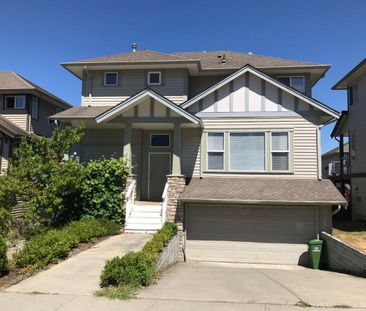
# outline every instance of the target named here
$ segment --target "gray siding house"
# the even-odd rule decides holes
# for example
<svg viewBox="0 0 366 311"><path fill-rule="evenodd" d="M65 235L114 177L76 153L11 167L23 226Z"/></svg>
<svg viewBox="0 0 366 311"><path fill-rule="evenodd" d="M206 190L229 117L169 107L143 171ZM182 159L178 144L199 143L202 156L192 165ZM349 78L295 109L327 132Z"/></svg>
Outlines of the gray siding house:
<svg viewBox="0 0 366 311"><path fill-rule="evenodd" d="M320 127L339 117L339 113L311 97L311 88L328 70L330 66L229 51L219 52L187 52L168 54L145 50L137 51L61 64L82 81L82 104L51 117L75 125L83 121L86 125L86 134L77 151L84 162L99 158L124 155L130 165L131 171L126 198L126 232L142 232L158 230L165 221L175 221L179 228L181 259L241 262L295 263L302 262L307 240L314 239L321 230L332 232L332 207L347 204L329 180L321 180Z"/></svg>
<svg viewBox="0 0 366 311"><path fill-rule="evenodd" d="M50 123L48 117L71 107L69 104L14 72L0 72L0 172L4 172L7 169L9 160L11 158L13 146L17 144L21 138L32 134L40 136L50 136L55 126L54 122Z"/></svg>
<svg viewBox="0 0 366 311"><path fill-rule="evenodd" d="M348 137L349 141L350 165L351 190L352 206L352 216L354 220L366 220L366 131L366 126L365 122L366 112L366 58L354 68L332 87L335 90L347 90L348 110L343 112L336 124L331 135L333 137L338 137L340 142L340 149L344 149L344 138ZM341 152L339 157L344 158L344 153Z"/></svg>

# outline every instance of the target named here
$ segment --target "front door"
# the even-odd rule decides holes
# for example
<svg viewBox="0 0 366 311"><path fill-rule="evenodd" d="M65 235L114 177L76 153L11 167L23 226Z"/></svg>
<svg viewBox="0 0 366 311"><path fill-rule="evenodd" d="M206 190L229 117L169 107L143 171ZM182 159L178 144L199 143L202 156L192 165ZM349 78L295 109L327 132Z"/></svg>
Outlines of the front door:
<svg viewBox="0 0 366 311"><path fill-rule="evenodd" d="M171 174L171 152L149 152L149 167L148 196L149 201L161 201L162 196L166 182L166 176Z"/></svg>

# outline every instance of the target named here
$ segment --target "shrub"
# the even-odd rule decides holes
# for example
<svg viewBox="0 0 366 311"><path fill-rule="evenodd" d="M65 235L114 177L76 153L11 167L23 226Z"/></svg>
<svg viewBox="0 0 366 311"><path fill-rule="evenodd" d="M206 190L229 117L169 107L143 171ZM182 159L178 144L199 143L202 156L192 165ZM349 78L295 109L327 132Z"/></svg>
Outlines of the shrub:
<svg viewBox="0 0 366 311"><path fill-rule="evenodd" d="M152 281L155 275L155 271L153 262L151 258L142 252L128 252L125 256L121 257L116 257L111 260L107 261L101 275L101 281L100 283L101 287L115 286L126 285L149 285Z"/></svg>
<svg viewBox="0 0 366 311"><path fill-rule="evenodd" d="M107 160L91 161L86 165L86 177L83 183L82 193L83 215L91 217L108 219L120 224L124 223L123 197L122 193L125 187L126 181L129 171L126 162L123 158L116 159L112 159Z"/></svg>
<svg viewBox="0 0 366 311"><path fill-rule="evenodd" d="M7 272L8 268L7 253L7 246L5 242L1 236L0 234L0 276Z"/></svg>
<svg viewBox="0 0 366 311"><path fill-rule="evenodd" d="M165 223L163 227L155 233L152 239L146 243L143 249L143 253L144 252L154 260L156 260L158 256L171 239L177 232L177 228L176 224L172 223Z"/></svg>
<svg viewBox="0 0 366 311"><path fill-rule="evenodd" d="M81 242L87 242L99 237L105 236L118 233L119 229L118 225L112 223L108 221L100 220L86 220L84 221L73 222L61 229L54 229L32 237L26 243L23 249L14 254L14 263L17 268L27 268L32 271L43 268L50 264L55 262L60 259L66 258L72 248L76 247Z"/></svg>
<svg viewBox="0 0 366 311"><path fill-rule="evenodd" d="M135 287L141 285L145 286L151 283L156 273L156 261L159 254L177 232L177 226L173 223L166 223L153 237L144 247L142 251L135 253L131 252L122 257L116 257L111 260L107 261L100 278L100 283L101 287L107 287L114 286L118 287L123 286L130 286Z"/></svg>

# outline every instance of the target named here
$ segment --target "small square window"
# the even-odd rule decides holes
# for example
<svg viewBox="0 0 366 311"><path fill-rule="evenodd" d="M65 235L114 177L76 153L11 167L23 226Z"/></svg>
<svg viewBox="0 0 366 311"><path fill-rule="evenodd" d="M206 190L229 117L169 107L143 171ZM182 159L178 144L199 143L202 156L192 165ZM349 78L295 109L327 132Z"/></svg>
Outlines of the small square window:
<svg viewBox="0 0 366 311"><path fill-rule="evenodd" d="M148 72L148 85L160 85L161 83L161 72Z"/></svg>
<svg viewBox="0 0 366 311"><path fill-rule="evenodd" d="M25 109L25 96L6 96L5 99L5 108L8 109Z"/></svg>
<svg viewBox="0 0 366 311"><path fill-rule="evenodd" d="M118 85L118 73L114 72L106 72L104 75L104 85L113 86Z"/></svg>
<svg viewBox="0 0 366 311"><path fill-rule="evenodd" d="M170 147L170 135L168 134L152 134L150 140L150 145L151 147L168 148Z"/></svg>

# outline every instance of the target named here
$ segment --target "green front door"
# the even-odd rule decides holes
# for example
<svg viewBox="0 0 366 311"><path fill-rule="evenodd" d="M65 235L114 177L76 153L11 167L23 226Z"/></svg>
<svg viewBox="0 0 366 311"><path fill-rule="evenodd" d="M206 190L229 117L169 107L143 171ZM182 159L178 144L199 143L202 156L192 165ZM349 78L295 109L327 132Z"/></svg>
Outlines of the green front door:
<svg viewBox="0 0 366 311"><path fill-rule="evenodd" d="M149 173L148 188L148 200L153 201L161 201L162 196L166 182L166 176L171 174L171 152L149 152L149 165L148 169Z"/></svg>

